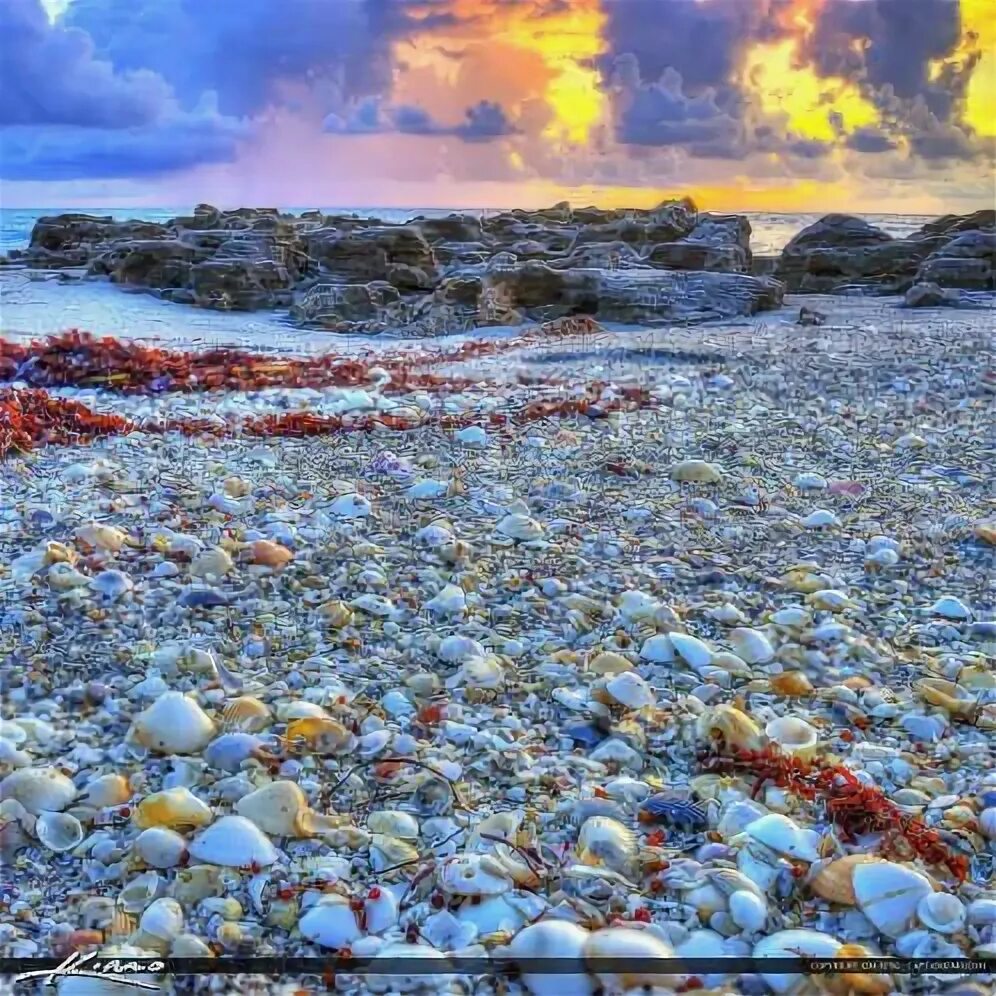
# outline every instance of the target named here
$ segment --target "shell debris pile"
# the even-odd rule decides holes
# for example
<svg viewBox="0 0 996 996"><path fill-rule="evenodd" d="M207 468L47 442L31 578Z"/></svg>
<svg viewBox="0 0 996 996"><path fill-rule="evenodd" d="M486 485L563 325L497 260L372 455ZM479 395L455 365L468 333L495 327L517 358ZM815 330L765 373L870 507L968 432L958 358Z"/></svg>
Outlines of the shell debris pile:
<svg viewBox="0 0 996 996"><path fill-rule="evenodd" d="M669 332L667 363L625 357L639 335L605 332L584 361L544 360L543 338L450 355L418 381L321 381L316 363L292 377L242 357L268 384L217 375L226 392L147 392L139 356L111 351L124 391L96 378L91 343L67 340L39 355L32 386L120 424L164 425L160 432L108 435L92 448L66 435L31 453L13 424L0 508L0 644L5 668L0 748L0 954L25 958L112 947L150 957L343 954L439 958L500 952L514 959L576 957L579 974L503 979L504 992L813 992L813 980L766 973L728 977L717 959L744 956L996 958L996 644L991 411L971 354L991 333L970 313L943 336L904 331L873 302L848 303L855 321L804 334L791 324ZM994 978L849 976L829 980L834 992L942 991ZM716 959L712 974L587 971L584 962L601 956ZM366 428L322 439L235 431L292 417ZM427 981L339 978L340 991L413 991ZM159 355L162 374L184 379L230 358L184 361ZM292 992L306 984L244 979L230 991ZM178 992L211 991L208 977L168 981ZM446 975L433 991L470 992L467 978ZM623 358L595 370L608 343ZM500 992L497 979L476 979L479 992ZM542 359L551 378L531 383Z"/></svg>

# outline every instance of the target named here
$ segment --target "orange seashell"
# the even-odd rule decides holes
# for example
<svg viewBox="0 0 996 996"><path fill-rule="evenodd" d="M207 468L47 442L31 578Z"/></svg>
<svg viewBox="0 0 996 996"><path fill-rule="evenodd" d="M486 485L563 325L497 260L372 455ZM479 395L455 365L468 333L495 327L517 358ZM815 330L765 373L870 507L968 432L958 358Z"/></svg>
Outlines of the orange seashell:
<svg viewBox="0 0 996 996"><path fill-rule="evenodd" d="M251 562L273 568L281 568L291 561L294 555L290 550L278 543L267 540L256 540L250 546Z"/></svg>
<svg viewBox="0 0 996 996"><path fill-rule="evenodd" d="M802 671L789 671L773 676L770 680L771 689L781 695L788 697L805 696L814 691L813 686L809 679Z"/></svg>

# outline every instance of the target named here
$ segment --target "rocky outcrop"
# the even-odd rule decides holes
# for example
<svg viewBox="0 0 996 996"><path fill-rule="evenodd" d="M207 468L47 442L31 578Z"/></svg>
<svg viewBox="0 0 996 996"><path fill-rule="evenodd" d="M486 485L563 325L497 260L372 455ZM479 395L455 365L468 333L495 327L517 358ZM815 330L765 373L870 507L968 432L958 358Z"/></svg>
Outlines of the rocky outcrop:
<svg viewBox="0 0 996 996"><path fill-rule="evenodd" d="M341 284L323 283L315 285L300 293L291 308L291 317L300 322L335 329L349 328L376 320L384 310L398 304L401 299L397 289L385 281L376 281L364 284Z"/></svg>
<svg viewBox="0 0 996 996"><path fill-rule="evenodd" d="M488 272L483 284L482 301L491 295L502 309L523 313L529 319L544 321L575 314L593 315L603 320L642 324L655 324L676 321L698 321L749 314L778 307L783 299L783 287L779 281L740 274L697 271L682 271L575 269L557 270L539 263L524 264Z"/></svg>
<svg viewBox="0 0 996 996"><path fill-rule="evenodd" d="M906 293L904 299L904 306L909 308L930 307L957 307L960 303L960 295L958 291L942 288L935 283L921 282L913 285Z"/></svg>
<svg viewBox="0 0 996 996"><path fill-rule="evenodd" d="M431 273L435 272L435 260L429 243L417 228L406 226L384 226L345 232L335 229L324 228L304 233L303 240L307 254L321 269L348 282L367 282L388 279L390 266L401 264Z"/></svg>
<svg viewBox="0 0 996 996"><path fill-rule="evenodd" d="M838 214L828 215L802 231L786 245L775 269L775 276L784 281L789 292L828 293L854 291L870 293L902 293L919 280L943 285L985 289L992 288L992 249L993 212L978 212L967 217L949 216L929 224L906 238L898 239L858 218Z"/></svg>
<svg viewBox="0 0 996 996"><path fill-rule="evenodd" d="M699 216L697 223L688 235L680 239L655 245L648 254L647 261L653 265L669 269L708 270L743 273L749 272L751 263L750 239L751 229L749 221L744 216L703 214Z"/></svg>

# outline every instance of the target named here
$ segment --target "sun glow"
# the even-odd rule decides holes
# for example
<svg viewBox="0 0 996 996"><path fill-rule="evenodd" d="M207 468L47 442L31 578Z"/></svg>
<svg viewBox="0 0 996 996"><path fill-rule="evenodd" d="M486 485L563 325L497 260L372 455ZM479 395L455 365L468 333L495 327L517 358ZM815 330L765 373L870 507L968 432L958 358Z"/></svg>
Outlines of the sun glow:
<svg viewBox="0 0 996 996"><path fill-rule="evenodd" d="M996 137L996 0L961 0L960 9L962 33L960 43L953 53L930 64L930 79L937 80L947 66L965 67L973 60L977 60L971 70L961 110L961 120L981 136Z"/></svg>

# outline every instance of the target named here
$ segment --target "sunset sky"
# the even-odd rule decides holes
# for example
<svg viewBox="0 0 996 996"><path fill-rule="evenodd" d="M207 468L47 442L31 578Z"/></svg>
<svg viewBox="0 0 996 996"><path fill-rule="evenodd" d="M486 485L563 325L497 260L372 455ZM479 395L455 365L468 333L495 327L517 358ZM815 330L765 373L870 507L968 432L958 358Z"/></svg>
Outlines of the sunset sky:
<svg viewBox="0 0 996 996"><path fill-rule="evenodd" d="M993 206L996 136L996 0L0 0L0 198L4 206L183 206L204 200L224 206L536 207L564 199L607 206L646 206L686 192L710 209L935 213Z"/></svg>

